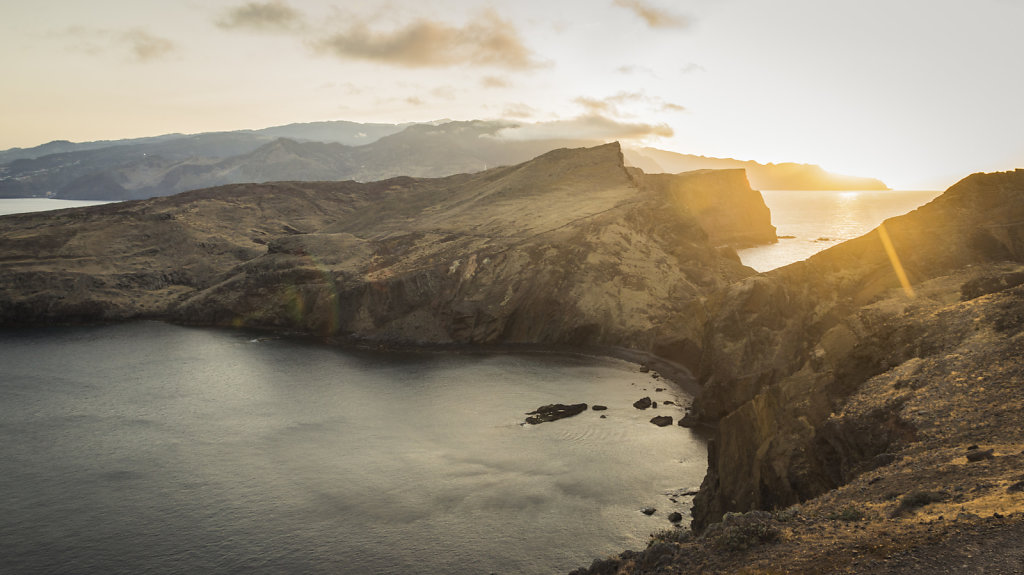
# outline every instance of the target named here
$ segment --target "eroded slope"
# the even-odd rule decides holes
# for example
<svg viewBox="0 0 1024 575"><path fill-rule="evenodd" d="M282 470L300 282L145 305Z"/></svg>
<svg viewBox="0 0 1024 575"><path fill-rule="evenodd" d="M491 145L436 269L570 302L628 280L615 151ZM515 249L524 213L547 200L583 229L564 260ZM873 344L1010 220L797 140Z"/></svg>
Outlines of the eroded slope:
<svg viewBox="0 0 1024 575"><path fill-rule="evenodd" d="M709 217L722 209L692 210L685 197L644 183L624 167L618 143L588 149L556 150L522 165L439 179L398 178L374 183L287 183L228 186L157 199L48 214L31 214L0 219L3 274L0 278L0 316L4 324L158 318L190 323L293 329L340 338L402 344L517 343L621 346L650 352L694 366L701 351L704 295L753 272L740 264L731 249L709 239L704 227L714 223L718 238L750 232L749 220L731 230ZM775 237L760 197L737 175L708 172L671 176L695 189L710 187L718 193L703 198L761 214L758 225L766 239Z"/></svg>

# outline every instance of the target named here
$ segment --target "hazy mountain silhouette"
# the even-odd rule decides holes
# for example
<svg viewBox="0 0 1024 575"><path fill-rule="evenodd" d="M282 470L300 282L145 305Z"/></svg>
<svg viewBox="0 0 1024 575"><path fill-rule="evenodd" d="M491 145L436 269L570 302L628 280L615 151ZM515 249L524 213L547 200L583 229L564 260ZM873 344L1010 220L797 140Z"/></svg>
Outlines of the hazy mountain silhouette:
<svg viewBox="0 0 1024 575"><path fill-rule="evenodd" d="M499 165L514 165L556 148L591 146L602 142L583 139L514 140L501 137L500 131L512 124L500 121L444 122L421 124L362 124L350 122L324 122L248 130L85 143L54 142L30 149L15 149L0 153L0 197L53 197L69 199L118 200L147 198L225 184L276 181L374 181L396 176L433 177L480 171ZM651 148L626 152L627 162L649 173L689 171L699 169L745 169L755 189L885 189L878 180L831 175L817 166L800 164L763 165L752 162L681 155Z"/></svg>
<svg viewBox="0 0 1024 575"><path fill-rule="evenodd" d="M667 172L674 173L704 169L745 169L752 187L761 190L783 189L788 190L885 190L889 189L882 181L872 178L835 174L827 171L817 165L794 163L765 164L728 158L718 158L695 155L681 154L649 147L625 151L627 162L649 173Z"/></svg>

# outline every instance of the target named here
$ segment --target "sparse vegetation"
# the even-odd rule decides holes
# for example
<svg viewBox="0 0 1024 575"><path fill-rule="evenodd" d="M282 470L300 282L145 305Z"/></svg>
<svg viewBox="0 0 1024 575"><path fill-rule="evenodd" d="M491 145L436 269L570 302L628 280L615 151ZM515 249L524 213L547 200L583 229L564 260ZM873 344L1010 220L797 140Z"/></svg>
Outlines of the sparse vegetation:
<svg viewBox="0 0 1024 575"><path fill-rule="evenodd" d="M776 542L781 538L781 532L774 522L770 513L759 511L753 511L748 513L738 514L727 514L720 523L710 526L704 536L710 541L713 548L719 551L735 552L744 550L761 544Z"/></svg>
<svg viewBox="0 0 1024 575"><path fill-rule="evenodd" d="M866 513L861 509L852 505L844 508L836 512L830 513L827 517L831 520L851 521L863 521L866 517Z"/></svg>
<svg viewBox="0 0 1024 575"><path fill-rule="evenodd" d="M948 499L948 494L942 492L924 491L915 491L903 496L900 500L898 507L893 511L892 516L897 517L935 502L939 502Z"/></svg>
<svg viewBox="0 0 1024 575"><path fill-rule="evenodd" d="M665 529L651 534L651 538L648 544L648 548L656 544L665 542L670 543L686 543L694 540L692 532L688 528L672 527L674 528Z"/></svg>

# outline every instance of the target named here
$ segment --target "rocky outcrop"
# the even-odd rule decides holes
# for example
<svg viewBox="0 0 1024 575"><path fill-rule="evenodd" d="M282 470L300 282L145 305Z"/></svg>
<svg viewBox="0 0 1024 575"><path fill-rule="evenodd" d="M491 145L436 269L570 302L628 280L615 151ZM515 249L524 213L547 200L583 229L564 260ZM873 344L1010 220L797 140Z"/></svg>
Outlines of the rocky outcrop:
<svg viewBox="0 0 1024 575"><path fill-rule="evenodd" d="M589 406L585 403L577 404L551 404L539 407L539 408L525 414L531 416L526 418L525 423L535 425L546 422L550 422L574 416L586 411Z"/></svg>
<svg viewBox="0 0 1024 575"><path fill-rule="evenodd" d="M781 270L739 281L708 300L709 317L700 374L705 387L694 404L695 414L714 429L709 446L709 470L692 508L694 530L673 529L654 533L646 549L600 560L573 573L694 573L775 572L781 564L791 573L1013 572L1022 559L1016 550L1024 543L1024 498L1020 497L1024 448L1024 361L1024 169L1010 173L973 175L930 204L884 224L893 249L886 249L879 230ZM910 289L905 289L888 253L899 258Z"/></svg>
<svg viewBox="0 0 1024 575"><path fill-rule="evenodd" d="M771 215L760 193L751 188L744 169L727 170L699 170L677 175L636 173L636 177L642 181L642 185L657 189L669 197L683 209L693 214L708 233L712 244L742 247L777 242L775 227L770 225Z"/></svg>
<svg viewBox="0 0 1024 575"><path fill-rule="evenodd" d="M209 189L162 198L46 214L28 214L0 219L0 323L5 325L47 322L102 321L149 317L193 324L245 326L296 330L353 341L398 344L559 344L612 346L648 352L695 368L702 349L705 295L752 273L711 241L701 223L712 221L686 203L710 174L672 176L673 185L648 186L640 174L627 172L617 143L588 149L556 150L521 165L438 179L399 178L368 184L345 182L251 184ZM739 189L732 194L718 181L715 196L741 210L745 201L764 204L741 178L729 177ZM773 234L766 211L761 222L750 224Z"/></svg>
<svg viewBox="0 0 1024 575"><path fill-rule="evenodd" d="M732 284L711 299L699 374L704 387L694 406L696 416L718 428L709 447L709 472L694 508L694 526L702 528L729 511L779 508L817 496L893 459L891 453L925 440L923 427L934 428L917 417L913 406L924 392L911 389L924 371L945 380L969 366L1013 365L1012 342L1019 338L1021 305L1016 287L1024 258L1024 170L1006 173L974 175L962 181L934 201L910 214L885 221L882 228L796 264ZM965 301L960 300L992 289L998 294ZM903 287L893 253L908 280ZM883 234L887 235L893 249L887 249ZM992 354L980 365L981 354Z"/></svg>

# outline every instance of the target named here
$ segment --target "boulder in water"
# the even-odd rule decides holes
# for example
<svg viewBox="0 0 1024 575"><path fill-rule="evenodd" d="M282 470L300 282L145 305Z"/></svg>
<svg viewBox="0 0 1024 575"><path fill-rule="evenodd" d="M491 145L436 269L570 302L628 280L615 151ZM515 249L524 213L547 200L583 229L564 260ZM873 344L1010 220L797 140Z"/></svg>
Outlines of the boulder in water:
<svg viewBox="0 0 1024 575"><path fill-rule="evenodd" d="M587 410L588 406L585 402L571 405L559 404L551 404L540 407L536 410L525 414L532 416L525 419L527 423L534 425L545 422L548 422L573 416Z"/></svg>

